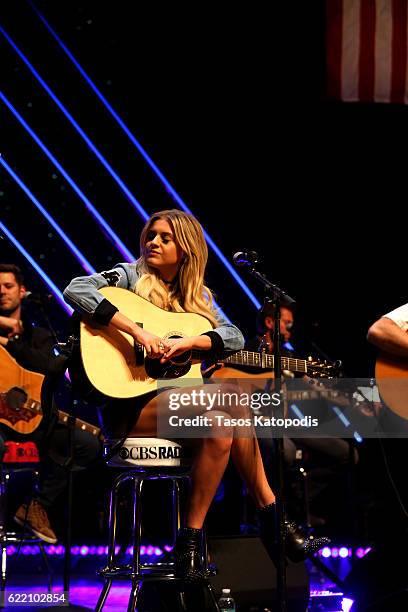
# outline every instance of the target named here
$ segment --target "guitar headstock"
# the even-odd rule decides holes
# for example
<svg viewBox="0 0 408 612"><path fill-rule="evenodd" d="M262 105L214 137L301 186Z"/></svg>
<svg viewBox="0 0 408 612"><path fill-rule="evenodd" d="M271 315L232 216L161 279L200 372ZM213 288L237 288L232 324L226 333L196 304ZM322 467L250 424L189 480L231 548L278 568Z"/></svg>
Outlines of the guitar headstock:
<svg viewBox="0 0 408 612"><path fill-rule="evenodd" d="M339 360L332 362L325 360L318 359L308 355L307 361L307 373L309 377L316 378L333 378L341 376L341 372L342 364Z"/></svg>

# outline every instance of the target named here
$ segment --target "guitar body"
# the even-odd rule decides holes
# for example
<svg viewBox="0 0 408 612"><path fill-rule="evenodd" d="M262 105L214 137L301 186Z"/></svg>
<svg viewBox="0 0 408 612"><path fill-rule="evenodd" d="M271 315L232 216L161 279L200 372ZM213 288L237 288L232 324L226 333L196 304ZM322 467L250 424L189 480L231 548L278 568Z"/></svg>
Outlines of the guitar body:
<svg viewBox="0 0 408 612"><path fill-rule="evenodd" d="M0 346L0 392L2 395L0 398L0 422L22 434L28 434L33 432L38 426L42 419L42 415L27 409L23 406L17 411L12 409L5 400L5 395L11 388L16 387L23 390L32 401L39 403L41 398L41 389L44 378L43 375L22 368L4 347Z"/></svg>
<svg viewBox="0 0 408 612"><path fill-rule="evenodd" d="M404 418L408 418L408 361L382 352L377 359L376 363L375 374L376 380L382 400L395 413Z"/></svg>
<svg viewBox="0 0 408 612"><path fill-rule="evenodd" d="M159 361L146 358L144 352L138 351L131 336L110 326L101 326L89 320L82 320L81 324L80 337L82 362L88 379L95 388L106 396L114 398L128 398L140 396L158 389L158 380L169 379L169 386L185 385L188 380L202 381L200 363L191 364L187 356L176 357L173 363L162 365ZM178 313L165 311L130 291L115 287L105 287L99 291L125 315L148 331L157 335L163 339L199 335L210 330L212 326L205 317L194 313Z"/></svg>

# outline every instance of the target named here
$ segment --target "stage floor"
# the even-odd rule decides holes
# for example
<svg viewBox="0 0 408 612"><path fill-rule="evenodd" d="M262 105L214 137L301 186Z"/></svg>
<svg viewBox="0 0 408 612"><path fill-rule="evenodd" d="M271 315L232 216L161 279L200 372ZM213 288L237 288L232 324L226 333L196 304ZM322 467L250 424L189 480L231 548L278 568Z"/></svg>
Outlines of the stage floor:
<svg viewBox="0 0 408 612"><path fill-rule="evenodd" d="M352 601L331 583L322 576L314 572L311 576L311 596L308 611L346 612L351 609ZM102 587L101 581L92 574L76 575L71 576L69 596L69 601L73 609L94 610L97 601ZM10 576L5 596L5 609L20 611L31 609L44 609L43 604L38 603L27 606L23 606L6 603L11 593L30 594L32 600L34 595L47 592L47 581L42 582L39 576L20 575ZM113 584L104 608L105 612L122 611L126 610L130 591L130 584L126 582L118 582ZM63 589L61 578L54 578L53 593L62 595ZM256 607L257 602L253 601L253 612L258 612ZM150 606L144 612L156 612ZM58 609L63 609L57 602Z"/></svg>

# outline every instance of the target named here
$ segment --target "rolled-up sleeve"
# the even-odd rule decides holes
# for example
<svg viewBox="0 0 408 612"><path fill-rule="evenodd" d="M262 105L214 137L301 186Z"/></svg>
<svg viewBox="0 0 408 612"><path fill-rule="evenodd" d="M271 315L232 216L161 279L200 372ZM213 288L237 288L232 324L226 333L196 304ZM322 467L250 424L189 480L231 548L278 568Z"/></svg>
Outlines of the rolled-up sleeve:
<svg viewBox="0 0 408 612"><path fill-rule="evenodd" d="M404 304L396 309L382 316L385 318L391 319L393 321L404 331L408 331L408 304Z"/></svg>
<svg viewBox="0 0 408 612"><path fill-rule="evenodd" d="M106 325L118 309L102 295L98 290L104 287L113 286L128 289L133 288L136 282L138 277L135 264L125 264L118 264L112 269L88 276L82 276L74 278L64 290L63 295L66 302L75 310L81 314L89 315L99 323Z"/></svg>
<svg viewBox="0 0 408 612"><path fill-rule="evenodd" d="M218 309L218 311L216 311L216 315L218 326L213 329L213 332L219 335L223 343L224 351L235 351L243 349L245 342L244 337L240 330L234 325L228 322Z"/></svg>

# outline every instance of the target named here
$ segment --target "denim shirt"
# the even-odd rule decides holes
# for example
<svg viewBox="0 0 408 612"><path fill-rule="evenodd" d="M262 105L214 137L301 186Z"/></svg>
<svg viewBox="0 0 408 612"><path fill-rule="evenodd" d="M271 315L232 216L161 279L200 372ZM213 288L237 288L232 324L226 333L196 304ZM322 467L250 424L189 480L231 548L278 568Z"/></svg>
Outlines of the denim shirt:
<svg viewBox="0 0 408 612"><path fill-rule="evenodd" d="M97 290L109 286L114 286L130 290L132 290L140 276L135 263L119 263L110 270L88 276L75 277L66 288L63 295L66 302L75 310L81 314L93 315L102 302L107 302L106 298ZM216 328L212 329L209 321L209 331L213 331L219 335L223 343L225 351L236 351L244 348L244 337L237 327L227 322L227 321L216 308L215 314L218 325Z"/></svg>

